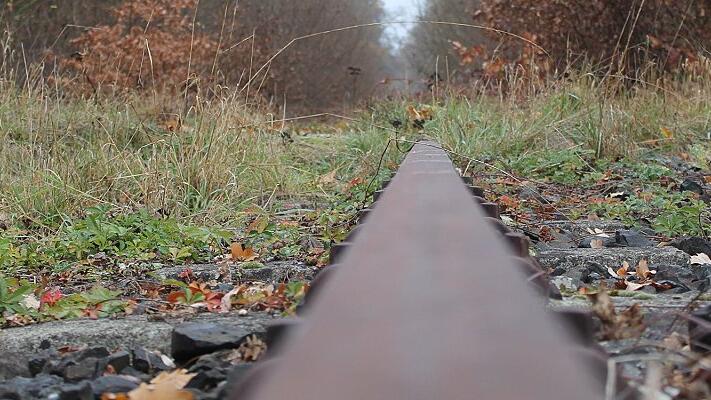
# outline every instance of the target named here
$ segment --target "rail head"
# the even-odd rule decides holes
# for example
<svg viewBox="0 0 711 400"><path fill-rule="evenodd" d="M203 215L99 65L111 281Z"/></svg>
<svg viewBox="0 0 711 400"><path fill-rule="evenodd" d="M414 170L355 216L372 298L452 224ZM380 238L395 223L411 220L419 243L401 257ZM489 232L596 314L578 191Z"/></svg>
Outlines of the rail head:
<svg viewBox="0 0 711 400"><path fill-rule="evenodd" d="M432 142L421 142L414 146L368 216L354 241L339 259L339 265L304 316L304 321L284 342L278 360L251 388L244 398L261 400L282 398L312 400L341 399L473 399L510 400L533 399L589 400L602 398L604 391L589 362L581 354L581 345L560 321L546 312L541 299L526 281L504 237L488 222L483 208L476 203L445 152Z"/></svg>

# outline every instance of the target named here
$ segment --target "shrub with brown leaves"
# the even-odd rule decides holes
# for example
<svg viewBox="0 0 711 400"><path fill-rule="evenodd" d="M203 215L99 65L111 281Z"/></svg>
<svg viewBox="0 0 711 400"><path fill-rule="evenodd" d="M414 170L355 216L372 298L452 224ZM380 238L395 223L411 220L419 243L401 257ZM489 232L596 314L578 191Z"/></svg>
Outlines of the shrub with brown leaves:
<svg viewBox="0 0 711 400"><path fill-rule="evenodd" d="M475 19L493 27L525 37L542 46L558 65L582 59L613 66L611 72L632 72L654 61L661 69L674 70L686 62L696 60L696 50L711 44L711 0L693 1L649 0L592 0L554 1L520 0L507 1L495 0L482 0ZM511 55L527 62L533 55L530 47L520 40L503 38ZM538 51L535 57L544 58Z"/></svg>
<svg viewBox="0 0 711 400"><path fill-rule="evenodd" d="M170 90L183 87L194 80L206 76L214 60L217 44L211 37L201 32L193 26L193 14L198 0L126 0L111 11L114 18L114 23L89 29L71 42L81 50L61 60L61 65L76 75L78 84L72 85L81 92L95 92L107 86L118 90L156 88Z"/></svg>

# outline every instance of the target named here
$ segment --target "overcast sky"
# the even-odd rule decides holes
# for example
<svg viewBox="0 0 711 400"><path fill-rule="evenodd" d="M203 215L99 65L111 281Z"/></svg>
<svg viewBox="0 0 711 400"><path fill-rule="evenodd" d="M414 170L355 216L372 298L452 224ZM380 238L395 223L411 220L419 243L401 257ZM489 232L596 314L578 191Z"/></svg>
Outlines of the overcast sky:
<svg viewBox="0 0 711 400"><path fill-rule="evenodd" d="M417 19L420 0L382 0L387 14L386 21L409 21ZM387 32L392 41L394 46L397 47L407 35L409 27L408 25L392 25L387 28Z"/></svg>

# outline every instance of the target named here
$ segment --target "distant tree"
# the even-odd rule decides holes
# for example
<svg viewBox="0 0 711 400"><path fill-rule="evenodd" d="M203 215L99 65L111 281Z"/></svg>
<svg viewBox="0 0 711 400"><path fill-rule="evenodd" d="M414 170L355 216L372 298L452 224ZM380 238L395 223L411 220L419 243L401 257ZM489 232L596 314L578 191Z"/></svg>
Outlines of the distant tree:
<svg viewBox="0 0 711 400"><path fill-rule="evenodd" d="M201 80L230 87L245 87L251 75L250 93L254 94L259 88L260 94L275 105L287 102L289 108L305 107L320 109L354 103L357 99L371 94L392 56L382 41L383 27L377 26L334 32L296 41L270 63L268 59L297 37L360 24L379 22L384 14L380 0L200 0L196 28L201 45L193 48L193 71L207 72ZM138 13L132 17L117 14L117 10L136 10L132 4L141 4L141 13L153 7L157 10L165 10L165 0L116 0L94 1L75 0L49 1L27 0L20 9L18 0L13 5L6 3L2 12L11 17L12 30L32 61L40 59L49 49L69 67L83 75L91 76L86 67L86 56L102 54L103 65L108 67L107 56L126 56L120 68L125 70L112 78L116 82L125 78L124 86L147 87L156 76L155 65L174 70L176 76L182 76L182 63L188 63L184 52L185 26L171 26L147 21L161 16ZM141 77L137 76L136 67L146 55L146 42L148 38L154 69L152 77L145 76L146 68L140 68ZM167 35L181 38L172 44L162 40ZM124 37L110 36L118 31L129 33ZM161 73L161 79L176 82L166 74ZM185 24L188 11L184 11L180 23ZM70 58L77 53L82 53L83 60ZM167 6L174 11L182 5ZM95 27L102 27L103 33L96 31ZM194 13L190 9L189 24ZM92 73L96 75L100 69L94 68ZM140 42L130 46L132 39ZM77 61L85 62L81 69ZM141 33L147 27L146 36Z"/></svg>
<svg viewBox="0 0 711 400"><path fill-rule="evenodd" d="M411 38L403 49L404 55L416 70L424 77L430 77L437 70L441 78L447 78L447 72L452 79L456 79L463 69L460 65L460 58L453 44L455 42L461 43L467 46L484 45L492 42L483 30L472 27L457 26L441 24L422 23L415 26L412 31ZM448 23L457 23L475 25L471 15L478 9L479 0L428 0L420 12L419 20Z"/></svg>
<svg viewBox="0 0 711 400"><path fill-rule="evenodd" d="M432 74L436 60L448 59L449 72L465 79L500 72L506 64L527 68L534 65L538 73L550 73L565 66L591 62L605 65L600 71L622 72L628 74L653 64L662 69L673 70L686 63L695 61L711 47L711 0L695 0L679 2L664 0L578 0L564 1L542 0L428 0L421 14L421 19L481 25L493 30L484 30L421 24L414 29L412 39L405 50L412 64L424 74ZM526 40L540 45L544 52L529 44Z"/></svg>

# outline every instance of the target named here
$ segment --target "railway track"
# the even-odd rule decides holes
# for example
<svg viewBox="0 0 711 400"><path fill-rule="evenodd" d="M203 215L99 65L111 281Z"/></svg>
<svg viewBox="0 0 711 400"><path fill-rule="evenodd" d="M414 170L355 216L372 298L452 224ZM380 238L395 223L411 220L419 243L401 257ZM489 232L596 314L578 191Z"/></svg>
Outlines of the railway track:
<svg viewBox="0 0 711 400"><path fill-rule="evenodd" d="M420 142L414 146L391 181L376 193L374 206L362 214L360 223L347 240L333 250L331 264L315 279L300 319L283 321L269 328L270 354L232 393L233 399L265 400L270 399L341 400L372 399L543 399L578 400L626 397L613 371L608 371L604 354L595 345L590 315L573 312L554 313L546 310L546 298L559 296L529 253L527 237L511 232L499 219L497 205L484 200L483 191L460 177L446 153L433 142Z"/></svg>

